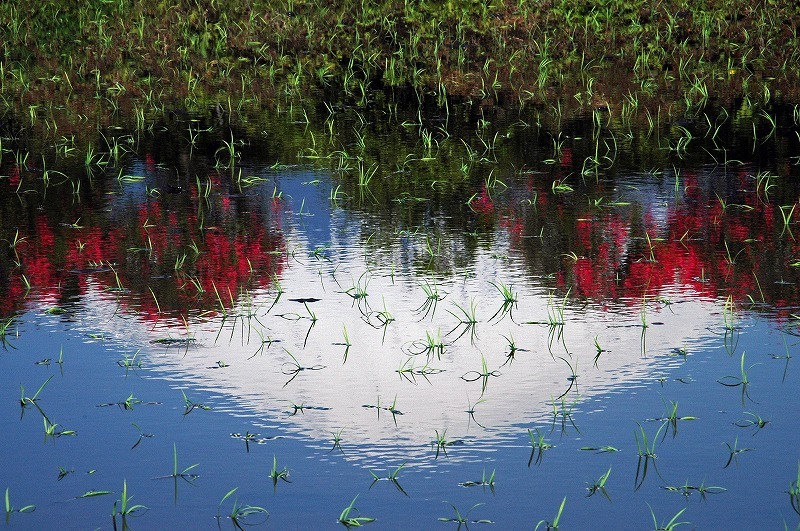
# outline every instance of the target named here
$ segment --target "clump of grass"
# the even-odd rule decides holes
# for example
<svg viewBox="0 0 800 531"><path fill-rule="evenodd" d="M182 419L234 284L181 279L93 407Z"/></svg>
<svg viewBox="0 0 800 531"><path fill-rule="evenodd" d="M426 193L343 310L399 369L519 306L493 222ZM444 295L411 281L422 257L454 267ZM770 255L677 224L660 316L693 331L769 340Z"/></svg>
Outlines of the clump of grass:
<svg viewBox="0 0 800 531"><path fill-rule="evenodd" d="M537 465L541 464L544 454L544 452L554 447L554 446L545 440L545 435L537 428L532 429L534 430L528 429L527 431L532 448L528 463L529 468L534 461Z"/></svg>
<svg viewBox="0 0 800 531"><path fill-rule="evenodd" d="M409 358L404 361L396 371L401 377L412 383L416 383L416 376L420 376L430 383L431 383L427 376L434 374L438 374L445 371L444 370L431 367L427 361L423 366L415 366L414 362L414 358Z"/></svg>
<svg viewBox="0 0 800 531"><path fill-rule="evenodd" d="M4 507L7 523L11 514L16 512L19 513L29 513L35 511L35 505L27 505L22 507L18 509L14 507L11 503L10 498L10 488L6 488L5 493L4 502Z"/></svg>
<svg viewBox="0 0 800 531"><path fill-rule="evenodd" d="M283 386L284 388L290 383L303 371L316 371L324 369L325 365L318 364L310 366L303 366L298 361L289 351L284 348L283 350L288 354L292 361L284 363L284 364L281 370L283 374L292 376Z"/></svg>
<svg viewBox="0 0 800 531"><path fill-rule="evenodd" d="M560 303L555 302L553 298L553 293L551 292L548 298L547 308L548 312L547 319L547 324L552 327L560 327L565 324L564 313L567 299L572 288L569 288Z"/></svg>
<svg viewBox="0 0 800 531"><path fill-rule="evenodd" d="M476 303L474 299L472 299L468 307L466 307L454 302L453 303L457 311L445 310L458 320L458 323L445 335L449 335L453 333L463 326L463 329L454 341L456 341L468 332L474 341L475 335L475 327L478 321L476 313L477 309Z"/></svg>
<svg viewBox="0 0 800 531"><path fill-rule="evenodd" d="M689 522L683 522L677 521L680 517L686 510L686 508L682 509L672 517L669 521L659 524L654 512L652 508L648 503L653 522L654 527L654 531L672 531L679 526L684 525L689 525Z"/></svg>
<svg viewBox="0 0 800 531"><path fill-rule="evenodd" d="M473 404L469 402L469 397L468 400L468 410L464 410L469 416L469 421L473 421L480 427L485 429L485 427L476 420L474 416L476 406L481 403L487 401L484 399L480 399Z"/></svg>
<svg viewBox="0 0 800 531"><path fill-rule="evenodd" d="M289 477L289 471L287 467L278 468L277 457L273 454L273 462L271 471L269 475L273 483L274 490L276 490L278 481L290 482Z"/></svg>
<svg viewBox="0 0 800 531"><path fill-rule="evenodd" d="M600 358L601 354L608 351L600 346L598 337L596 335L593 342L596 352L595 356L593 360L594 365L597 369L598 365L598 362Z"/></svg>
<svg viewBox="0 0 800 531"><path fill-rule="evenodd" d="M379 329L383 329L382 342L385 341L386 334L389 324L395 320L395 318L387 308L385 300L382 296L383 304L383 310L377 311L370 311L365 315L362 316L362 320L374 328Z"/></svg>
<svg viewBox="0 0 800 531"><path fill-rule="evenodd" d="M11 324L13 323L13 319L9 318L4 321L0 323L0 342L4 349L8 346L14 347L7 342L7 338Z"/></svg>
<svg viewBox="0 0 800 531"><path fill-rule="evenodd" d="M738 448L738 438L737 436L732 446L730 443L724 443L727 447L729 451L729 457L726 463L723 468L727 468L733 462L737 460L739 454L747 451L751 451L753 448Z"/></svg>
<svg viewBox="0 0 800 531"><path fill-rule="evenodd" d="M205 410L211 410L211 407L201 403L194 402L186 396L185 391L181 390L184 401L184 410L183 415L185 416L192 412L192 411L196 409Z"/></svg>
<svg viewBox="0 0 800 531"><path fill-rule="evenodd" d="M498 321L502 320L508 314L513 322L513 309L517 306L518 298L517 293L513 291L513 288L501 282L489 282L500 294L504 298L501 306L489 320L490 321L494 320L495 318L499 316Z"/></svg>
<svg viewBox="0 0 800 531"><path fill-rule="evenodd" d="M565 362L570 370L570 375L566 378L570 383L566 390L556 399L561 399L565 396L575 387L577 392L577 383L578 379L577 368L577 358L574 363L574 364L565 358L561 356L558 358Z"/></svg>
<svg viewBox="0 0 800 531"><path fill-rule="evenodd" d="M643 484L646 478L649 468L651 461L655 469L655 463L654 461L657 457L655 448L662 430L667 426L667 423L662 423L653 438L649 439L643 427L639 424L639 432L635 432L635 436L637 448L638 459L635 480L635 490L638 490Z"/></svg>
<svg viewBox="0 0 800 531"><path fill-rule="evenodd" d="M617 452L620 450L612 446L608 445L600 447L589 446L580 448L581 451L592 451L598 453L610 453Z"/></svg>
<svg viewBox="0 0 800 531"><path fill-rule="evenodd" d="M400 492L407 496L409 496L400 484L398 477L401 470L405 467L406 463L405 462L393 470L389 472L387 476L384 477L378 476L375 472L369 471L373 478L373 482L370 486L370 490L378 481L383 481L383 480L391 482Z"/></svg>
<svg viewBox="0 0 800 531"><path fill-rule="evenodd" d="M266 444L270 440L280 438L279 436L266 437L262 437L257 433L253 433L248 430L243 434L237 432L231 433L231 437L239 440L245 442L246 450L249 454L250 445L251 443L258 444Z"/></svg>
<svg viewBox="0 0 800 531"><path fill-rule="evenodd" d="M444 429L441 433L437 430L435 430L435 439L430 444L436 448L436 454L435 458L438 458L440 451L447 457L447 447L460 444L463 444L463 441L458 439L447 439L446 434L448 429Z"/></svg>
<svg viewBox="0 0 800 531"><path fill-rule="evenodd" d="M677 436L677 425L678 421L691 420L697 420L697 417L693 416L677 416L678 402L674 401L669 401L669 404L664 400L665 412L663 416L648 420L660 421L663 422L671 428L673 437ZM666 437L666 432L664 432L664 437Z"/></svg>
<svg viewBox="0 0 800 531"><path fill-rule="evenodd" d="M352 286L344 292L356 301L365 300L368 295L367 289L370 281L369 275L365 272L360 275L357 281L354 281Z"/></svg>
<svg viewBox="0 0 800 531"><path fill-rule="evenodd" d="M547 531L557 531L559 527L560 520L562 516L566 500L566 497L564 497L554 518L553 521L541 520L536 524L535 530L544 525Z"/></svg>
<svg viewBox="0 0 800 531"><path fill-rule="evenodd" d="M740 420L734 423L736 426L744 428L753 428L754 430L753 435L757 434L760 430L766 427L769 422L769 420L764 419L756 413L745 411L744 414L748 416L748 418Z"/></svg>
<svg viewBox="0 0 800 531"><path fill-rule="evenodd" d="M468 481L460 483L459 482L459 486L466 487L481 486L486 487L488 486L492 492L494 492L495 480L495 476L496 470L492 470L491 474L487 476L485 468L482 473L481 479L477 481Z"/></svg>
<svg viewBox="0 0 800 531"><path fill-rule="evenodd" d="M360 527L363 525L376 521L376 518L361 516L351 516L351 513L359 514L358 509L354 506L358 496L357 494L349 505L343 509L338 518L337 521L348 528L355 527Z"/></svg>
<svg viewBox="0 0 800 531"><path fill-rule="evenodd" d="M149 405L159 405L161 402L149 401L147 402L135 397L136 396L132 393L123 401L116 402L110 403L106 403L100 404L96 407L101 407L118 406L121 410L128 411L133 410L135 406L140 404Z"/></svg>
<svg viewBox="0 0 800 531"><path fill-rule="evenodd" d="M436 334L426 330L426 336L424 339L412 341L410 344L404 345L403 350L410 356L426 355L429 359L434 355L440 360L446 347L441 337L441 330L438 328Z"/></svg>
<svg viewBox="0 0 800 531"><path fill-rule="evenodd" d="M261 515L268 519L269 513L264 507L238 503L238 498L235 498L231 509L227 516L231 521L235 529L241 530L246 525L256 525L256 524L245 520L255 515ZM237 491L238 486L224 495L219 504L217 516L216 516L218 523L222 517L220 511L223 503Z"/></svg>
<svg viewBox="0 0 800 531"><path fill-rule="evenodd" d="M455 513L455 516L450 518L440 517L437 521L446 522L450 522L458 524L459 528L462 526L468 527L469 523L478 524L493 524L494 522L488 519L470 520L469 515L472 511L484 503L478 503L474 505L463 515L462 515L457 507L453 503L446 502L452 507Z"/></svg>
<svg viewBox="0 0 800 531"><path fill-rule="evenodd" d="M49 438L54 439L58 437L65 436L73 436L78 434L75 430L62 430L58 431L57 428L59 425L51 422L47 417L43 417L44 432L45 440Z"/></svg>
<svg viewBox="0 0 800 531"><path fill-rule="evenodd" d="M198 479L199 475L188 472L200 465L198 463L194 464L180 471L179 470L178 463L177 448L175 443L173 443L173 470L172 474L157 477L153 479L164 479L171 478L176 480L179 478L191 483Z"/></svg>
<svg viewBox="0 0 800 531"><path fill-rule="evenodd" d="M125 369L126 377L129 372L127 371L138 369L142 367L141 360L136 358L141 350L139 349L132 355L124 354L122 359L116 361L117 365Z"/></svg>
<svg viewBox="0 0 800 531"><path fill-rule="evenodd" d="M608 470L596 480L587 487L588 492L587 497L591 497L598 492L601 492L610 502L611 500L605 488L605 485L610 475L612 467L610 466Z"/></svg>
<svg viewBox="0 0 800 531"><path fill-rule="evenodd" d="M790 483L790 487L786 494L789 494L791 507L800 516L800 462L798 462L798 470L796 479Z"/></svg>
<svg viewBox="0 0 800 531"><path fill-rule="evenodd" d="M656 456L655 448L660 434L666 425L666 423L661 425L652 439L648 439L647 433L641 425L639 425L639 432L635 432L635 436L638 456L655 460Z"/></svg>
<svg viewBox="0 0 800 531"><path fill-rule="evenodd" d="M689 484L688 479L682 486L661 486L662 489L672 492L677 492L681 494L687 499L693 492L698 492L701 496L704 500L708 494L717 494L725 492L727 489L715 486L705 486L704 482L697 486Z"/></svg>
<svg viewBox="0 0 800 531"><path fill-rule="evenodd" d="M369 409L376 409L379 419L381 410L388 411L392 415L395 425L397 424L396 416L403 415L403 412L396 408L397 402L397 397L396 395L391 405L386 406L382 406L380 400L380 395L378 398L377 405L373 405L369 404L362 405L362 407Z"/></svg>
<svg viewBox="0 0 800 531"><path fill-rule="evenodd" d="M24 386L20 385L21 392L20 405L22 409L23 414L26 407L33 405L45 416L38 404L38 400L39 396L47 384L52 380L53 376L47 378L43 384L41 385L33 396L29 397L25 394L25 390Z"/></svg>
<svg viewBox="0 0 800 531"><path fill-rule="evenodd" d="M726 375L716 381L721 384L728 387L742 387L742 404L744 404L745 397L749 398L748 387L750 385L750 381L748 377L747 371L752 368L755 364L745 368L745 352L743 352L740 359L740 376Z"/></svg>
<svg viewBox="0 0 800 531"><path fill-rule="evenodd" d="M497 370L489 370L485 356L481 353L481 370L479 371L475 370L466 372L460 378L468 382L481 380L482 386L482 393L485 392L489 377L498 377L502 374Z"/></svg>
<svg viewBox="0 0 800 531"><path fill-rule="evenodd" d="M120 499L114 502L112 510L112 518L116 518L117 515L121 516L123 520L128 516L137 516L148 510L146 506L139 504L130 504L133 496L129 496L127 490L127 483L124 479L123 484L123 488L120 497ZM124 523L122 527L128 527Z"/></svg>
<svg viewBox="0 0 800 531"><path fill-rule="evenodd" d="M516 344L512 334L509 333L509 336L501 335L507 342L508 353L507 351L506 355L506 361L502 364L504 365L513 363L517 352L527 352L527 349L521 348Z"/></svg>
<svg viewBox="0 0 800 531"><path fill-rule="evenodd" d="M75 472L73 468L68 470L63 467L60 466L58 467L59 471L57 478L57 481L60 481L66 477L70 474Z"/></svg>
<svg viewBox="0 0 800 531"><path fill-rule="evenodd" d="M145 433L137 424L133 423L132 424L139 432L139 437L136 442L132 445L131 450L132 450L138 446L145 438L152 438L154 435L151 433Z"/></svg>
<svg viewBox="0 0 800 531"><path fill-rule="evenodd" d="M555 429L557 420L560 418L560 426L562 433L566 431L568 422L578 433L581 433L575 422L573 416L573 411L580 399L579 394L575 399L568 403L566 399L561 396L561 397L554 399L552 403L553 407L553 419L551 427L551 434Z"/></svg>
<svg viewBox="0 0 800 531"><path fill-rule="evenodd" d="M440 293L435 282L432 284L426 280L420 285L426 297L422 304L414 312L418 314L423 313L421 320L425 319L430 315L432 320L435 314L437 303L445 298L447 296Z"/></svg>

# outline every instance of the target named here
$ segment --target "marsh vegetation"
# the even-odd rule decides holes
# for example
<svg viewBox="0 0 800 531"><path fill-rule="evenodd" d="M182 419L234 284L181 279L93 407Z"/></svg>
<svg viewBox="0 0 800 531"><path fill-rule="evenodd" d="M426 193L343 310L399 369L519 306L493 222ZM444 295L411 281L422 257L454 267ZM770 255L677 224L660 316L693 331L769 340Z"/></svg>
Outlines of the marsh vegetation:
<svg viewBox="0 0 800 531"><path fill-rule="evenodd" d="M689 522L698 528L797 527L800 523L797 450L799 291L800 110L796 7L783 4L700 9L676 3L608 5L450 2L291 3L189 2L170 9L157 3L104 2L92 8L45 3L0 6L0 108L0 424L5 428L0 450L9 458L0 477L8 526L39 529L60 520L76 527L331 527L674 528Z"/></svg>

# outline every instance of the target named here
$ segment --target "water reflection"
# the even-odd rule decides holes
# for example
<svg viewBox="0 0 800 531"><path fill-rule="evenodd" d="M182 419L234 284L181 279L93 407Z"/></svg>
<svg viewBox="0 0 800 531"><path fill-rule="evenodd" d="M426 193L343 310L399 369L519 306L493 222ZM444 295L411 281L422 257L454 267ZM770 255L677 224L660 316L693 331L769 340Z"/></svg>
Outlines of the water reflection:
<svg viewBox="0 0 800 531"><path fill-rule="evenodd" d="M794 237L796 186L752 161L727 165L685 162L670 169L632 168L607 162L587 172L586 122L575 120L572 145L551 148L527 125L511 124L500 164L488 150L467 165L469 173L438 179L415 172L407 160L390 173L381 166L370 186L344 178L357 167L364 173L366 155L352 157L339 149L339 168L329 171L260 162L275 155L269 144L250 138L236 145L250 147L251 158L225 165L210 143L183 143L165 132L116 161L119 171L90 170L89 188L36 185L45 169L4 161L3 212L6 251L1 257L0 314L10 317L28 306L63 308L76 315L132 315L139 324L124 333L146 344L163 336L195 340L183 357L161 355L159 365L210 387L232 390L253 408L274 415L293 409L321 419L313 431L326 433L346 425L381 427L370 439L401 436L420 442L445 424L462 422L448 415L502 389L486 425L504 426L542 417L544 404L565 393L570 397L606 391L616 378L632 381L658 370L647 351L660 354L694 340L719 323L720 301L730 296L731 311L747 304L788 316L798 296L797 242ZM445 416L433 414L404 431L405 420L384 413L397 395L409 410L429 410L430 386L441 398ZM449 355L404 358L402 346L430 339L442 337ZM498 281L517 290L516 318L497 319ZM439 310L421 319L414 312L427 300L422 285L440 287ZM604 370L568 380L564 373L591 371L591 344L600 342ZM333 410L323 415L295 406L314 402ZM279 367L294 363L299 369L287 384ZM255 392L243 383L250 378L254 389L286 389L278 394ZM221 366L222 348L227 359L254 361ZM440 155L455 156L451 147L441 139ZM571 320L554 323L554 314L567 312ZM479 376L471 384L458 377L470 372ZM353 399L369 407L352 410ZM320 152L316 143L302 155ZM525 406L534 381L537 391ZM505 374L494 383L494 370ZM325 371L304 370L319 365Z"/></svg>
<svg viewBox="0 0 800 531"><path fill-rule="evenodd" d="M127 343L146 346L139 357L171 379L236 398L234 413L248 412L266 420L264 436L275 436L274 418L287 430L318 440L322 449L341 430L366 448L353 458L399 459L410 450L427 454L436 433L470 443L450 453L465 456L500 443L514 426L535 426L557 437L580 427L565 411L577 411L593 396L633 386L668 373L694 345L725 324L719 292L734 293L737 305L761 297L770 302L794 287L769 281L778 273L760 266L752 254L776 255L790 239L758 237L770 210L752 190L742 192L741 206L723 205L714 186L696 184L699 177L684 173L685 195L675 198L672 174L645 182L642 176L586 184L567 194L554 194L533 178L508 179L507 190L490 192L484 184L469 204L423 201L379 204L331 202L323 190L335 189L336 179L328 173L297 170L250 169L270 183L237 193L203 195L202 187L171 191L160 170L145 159L130 166L145 178L102 198L102 209L90 210L78 202L68 222L56 222L47 210L31 213L32 224L22 228L13 256L21 267L8 266L6 316L30 301L41 308L57 306L74 315L86 333L104 330ZM514 294L513 312L505 311L500 282ZM752 184L745 170L740 171L741 187ZM458 230L459 219L474 230ZM406 223L418 216L423 223Z"/></svg>
<svg viewBox="0 0 800 531"><path fill-rule="evenodd" d="M786 415L784 382L791 383L790 345L772 336L777 326L797 335L797 315L796 166L786 164L785 146L768 145L733 165L714 164L707 156L658 149L672 132L632 133L625 146L611 153L613 127L595 137L592 126L579 118L558 129L500 122L495 149L482 148L470 119L437 132L438 156L423 161L418 126L388 127L384 137L359 148L353 120L330 136L311 124L275 123L272 116L254 130L233 132L243 155L232 169L218 162L217 151L228 130L188 143L183 122L137 140L117 135L131 149L107 167L70 159L24 164L7 157L0 162L0 250L0 337L9 352L26 340L37 348L43 331L56 329L112 352L110 361L135 359L142 364L125 368L126 382L147 383L165 407L142 412L170 456L169 437L181 431L181 452L191 444L218 473L209 484L248 482L246 474L265 476L251 461L275 451L280 462L328 463L329 483L318 483L318 470L304 474L310 497L338 494L337 486L357 482L364 468L393 470L408 460L404 473L443 477L420 496L437 502L453 478L444 476L457 465L461 483L496 462L509 484L535 486L492 501L519 506L542 485L560 485L595 465L578 447L620 446L613 473L652 495L660 485L635 473L634 420L652 437L659 426L646 423L674 401L704 420L681 430L680 443L659 445L661 473L676 486L715 460L721 443L732 444L753 413L772 420L753 453L739 472L766 493L771 480L795 466L776 465L772 456L787 456L785 430L769 435ZM124 403L127 392L117 395L120 374L97 376L94 355L76 355L74 347L66 352L86 370L52 391L79 396L96 422L98 403ZM755 384L744 393L715 383L738 372L746 342ZM213 412L182 415L184 403L172 387L185 389L189 400L213 405ZM139 436L122 416L115 427L127 452ZM615 160L584 173L599 144ZM44 162L73 177L44 186ZM358 168L378 168L368 185L358 181ZM630 497L607 518L629 518ZM206 492L202 503L214 507L223 493ZM550 446L576 450L550 461ZM175 427L166 407L194 428ZM32 389L44 379L26 374L23 381ZM72 414L75 397L56 403ZM4 359L40 369L24 357ZM722 159L707 140L696 143ZM47 356L59 350L50 338ZM483 142L495 135L481 130Z"/></svg>

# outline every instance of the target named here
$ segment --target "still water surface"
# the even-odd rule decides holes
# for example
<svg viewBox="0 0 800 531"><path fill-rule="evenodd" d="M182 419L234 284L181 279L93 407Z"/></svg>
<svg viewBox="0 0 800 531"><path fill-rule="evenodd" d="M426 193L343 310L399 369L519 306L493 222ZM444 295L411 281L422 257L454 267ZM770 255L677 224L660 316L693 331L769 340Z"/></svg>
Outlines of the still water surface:
<svg viewBox="0 0 800 531"><path fill-rule="evenodd" d="M541 520L552 521L565 497L562 528L636 529L665 524L676 514L699 529L796 527L799 521L790 494L800 456L797 350L798 320L797 157L785 149L789 132L743 150L745 130L730 124L714 142L697 133L690 150L676 151L672 129L624 134L611 127L594 133L592 117L577 117L556 133L535 122L496 118L490 127L466 112L439 128L433 149L416 126L379 127L342 109L335 137L283 115L236 130L197 116L175 115L147 134L108 133L126 147L119 159L87 171L83 160L60 158L43 146L24 163L7 155L1 165L3 253L0 305L5 331L0 356L2 452L7 457L0 479L16 509L32 503L36 511L7 515L12 528L108 528L123 485L147 511L125 520L130 528L229 527L234 502L266 508L266 527L330 528L351 500L376 528L456 528L454 504L472 527L532 528ZM173 473L173 444L180 471L191 465L197 480L162 478ZM51 376L34 403L20 409L20 384L29 398ZM19 135L12 141L30 149L48 144ZM274 459L290 481L270 479ZM236 145L232 168L226 165L226 141ZM610 469L604 491L589 488ZM192 127L203 132L194 145L186 138ZM495 484L467 486L493 474ZM380 479L404 464L395 481ZM78 498L88 491L112 491L106 495ZM586 172L588 158L601 164Z"/></svg>

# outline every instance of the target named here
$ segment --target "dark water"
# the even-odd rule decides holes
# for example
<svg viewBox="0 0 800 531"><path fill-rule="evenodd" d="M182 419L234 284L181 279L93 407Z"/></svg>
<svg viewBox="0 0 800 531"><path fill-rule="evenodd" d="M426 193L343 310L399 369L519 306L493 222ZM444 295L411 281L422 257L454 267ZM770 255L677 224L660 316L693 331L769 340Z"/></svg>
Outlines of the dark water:
<svg viewBox="0 0 800 531"><path fill-rule="evenodd" d="M797 501L790 494L800 458L796 359L798 327L798 128L790 105L770 109L780 127L773 131L744 106L661 122L652 129L615 120L605 112L556 118L546 109L515 113L458 105L450 115L389 114L308 104L228 122L223 115L163 113L141 130L125 120L53 134L15 119L7 122L0 168L0 292L3 455L7 456L0 479L16 509L33 503L35 511L7 515L14 528L110 528L124 523L109 516L125 481L133 502L149 508L125 519L130 528L230 527L233 503L267 508L266 526L303 529L331 527L351 500L376 528L457 527L452 503L468 521L491 520L497 528L530 528L554 518L565 496L561 528L641 529L674 517L703 529L797 527ZM179 463L199 478L171 478L175 445ZM20 384L28 398L51 376L35 401L20 408ZM270 479L274 458L291 482ZM587 489L610 468L604 492ZM642 432L657 457L640 457ZM551 449L532 448L530 434L540 434ZM495 485L463 486L492 475ZM255 513L243 522L262 524L266 516ZM395 483L384 478L404 463ZM112 493L77 499L91 490ZM504 305L503 288L516 300Z"/></svg>

